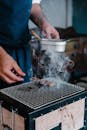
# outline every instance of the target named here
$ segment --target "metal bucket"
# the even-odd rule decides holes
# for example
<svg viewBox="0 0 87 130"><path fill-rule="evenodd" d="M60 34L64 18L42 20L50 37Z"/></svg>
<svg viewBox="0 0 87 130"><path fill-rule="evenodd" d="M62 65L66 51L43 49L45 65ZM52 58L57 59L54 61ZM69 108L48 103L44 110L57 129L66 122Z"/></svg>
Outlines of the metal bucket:
<svg viewBox="0 0 87 130"><path fill-rule="evenodd" d="M46 51L51 50L57 52L64 52L66 47L66 40L60 39L56 40L58 39L41 39L40 44L41 42L41 50L48 50Z"/></svg>

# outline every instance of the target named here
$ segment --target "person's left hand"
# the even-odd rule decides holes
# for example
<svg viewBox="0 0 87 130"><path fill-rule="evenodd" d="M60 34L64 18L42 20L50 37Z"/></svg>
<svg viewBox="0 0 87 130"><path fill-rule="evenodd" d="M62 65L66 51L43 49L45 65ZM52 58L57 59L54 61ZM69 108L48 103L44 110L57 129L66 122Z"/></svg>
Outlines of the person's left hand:
<svg viewBox="0 0 87 130"><path fill-rule="evenodd" d="M42 28L42 32L45 37L49 39L59 39L59 33L51 24L47 23L45 24L44 24Z"/></svg>

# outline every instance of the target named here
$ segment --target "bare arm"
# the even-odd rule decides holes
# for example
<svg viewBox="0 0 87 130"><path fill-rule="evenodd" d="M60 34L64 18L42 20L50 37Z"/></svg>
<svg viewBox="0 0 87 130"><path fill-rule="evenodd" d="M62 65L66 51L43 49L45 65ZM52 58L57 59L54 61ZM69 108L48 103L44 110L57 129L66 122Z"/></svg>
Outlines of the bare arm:
<svg viewBox="0 0 87 130"><path fill-rule="evenodd" d="M1 79L9 84L18 82L19 81L23 81L22 75L23 77L25 75L17 64L15 60L9 55L8 54L0 45L0 79ZM18 75L18 76L12 71L13 69Z"/></svg>
<svg viewBox="0 0 87 130"><path fill-rule="evenodd" d="M31 12L31 19L41 30L46 36L48 38L54 38L58 39L59 38L59 34L53 26L49 23L45 17L39 4L33 4Z"/></svg>

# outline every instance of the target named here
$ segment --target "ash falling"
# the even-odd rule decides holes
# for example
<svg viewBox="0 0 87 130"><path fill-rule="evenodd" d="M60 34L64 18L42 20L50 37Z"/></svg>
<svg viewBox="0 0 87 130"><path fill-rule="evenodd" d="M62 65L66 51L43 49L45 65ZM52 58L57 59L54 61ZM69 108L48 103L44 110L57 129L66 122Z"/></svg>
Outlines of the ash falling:
<svg viewBox="0 0 87 130"><path fill-rule="evenodd" d="M65 57L64 54L55 52L46 52L49 57L50 61L48 65L46 67L47 73L47 77L50 77L61 78L61 73L62 75L62 77L65 70L64 65L65 61Z"/></svg>

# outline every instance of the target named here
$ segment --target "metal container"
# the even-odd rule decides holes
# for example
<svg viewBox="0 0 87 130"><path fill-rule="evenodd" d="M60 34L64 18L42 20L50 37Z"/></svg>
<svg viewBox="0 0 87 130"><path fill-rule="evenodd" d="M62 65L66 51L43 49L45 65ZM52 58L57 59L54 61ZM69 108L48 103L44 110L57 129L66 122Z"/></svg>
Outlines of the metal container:
<svg viewBox="0 0 87 130"><path fill-rule="evenodd" d="M58 52L64 52L66 47L66 40L60 39L41 39L40 43L41 41L41 49L44 50L50 50Z"/></svg>
<svg viewBox="0 0 87 130"><path fill-rule="evenodd" d="M33 30L31 30L31 32L36 39L38 39L39 42L40 40L41 45L41 49L44 50L46 50L51 49L52 51L63 52L65 51L66 41L63 39L52 39L42 38Z"/></svg>

